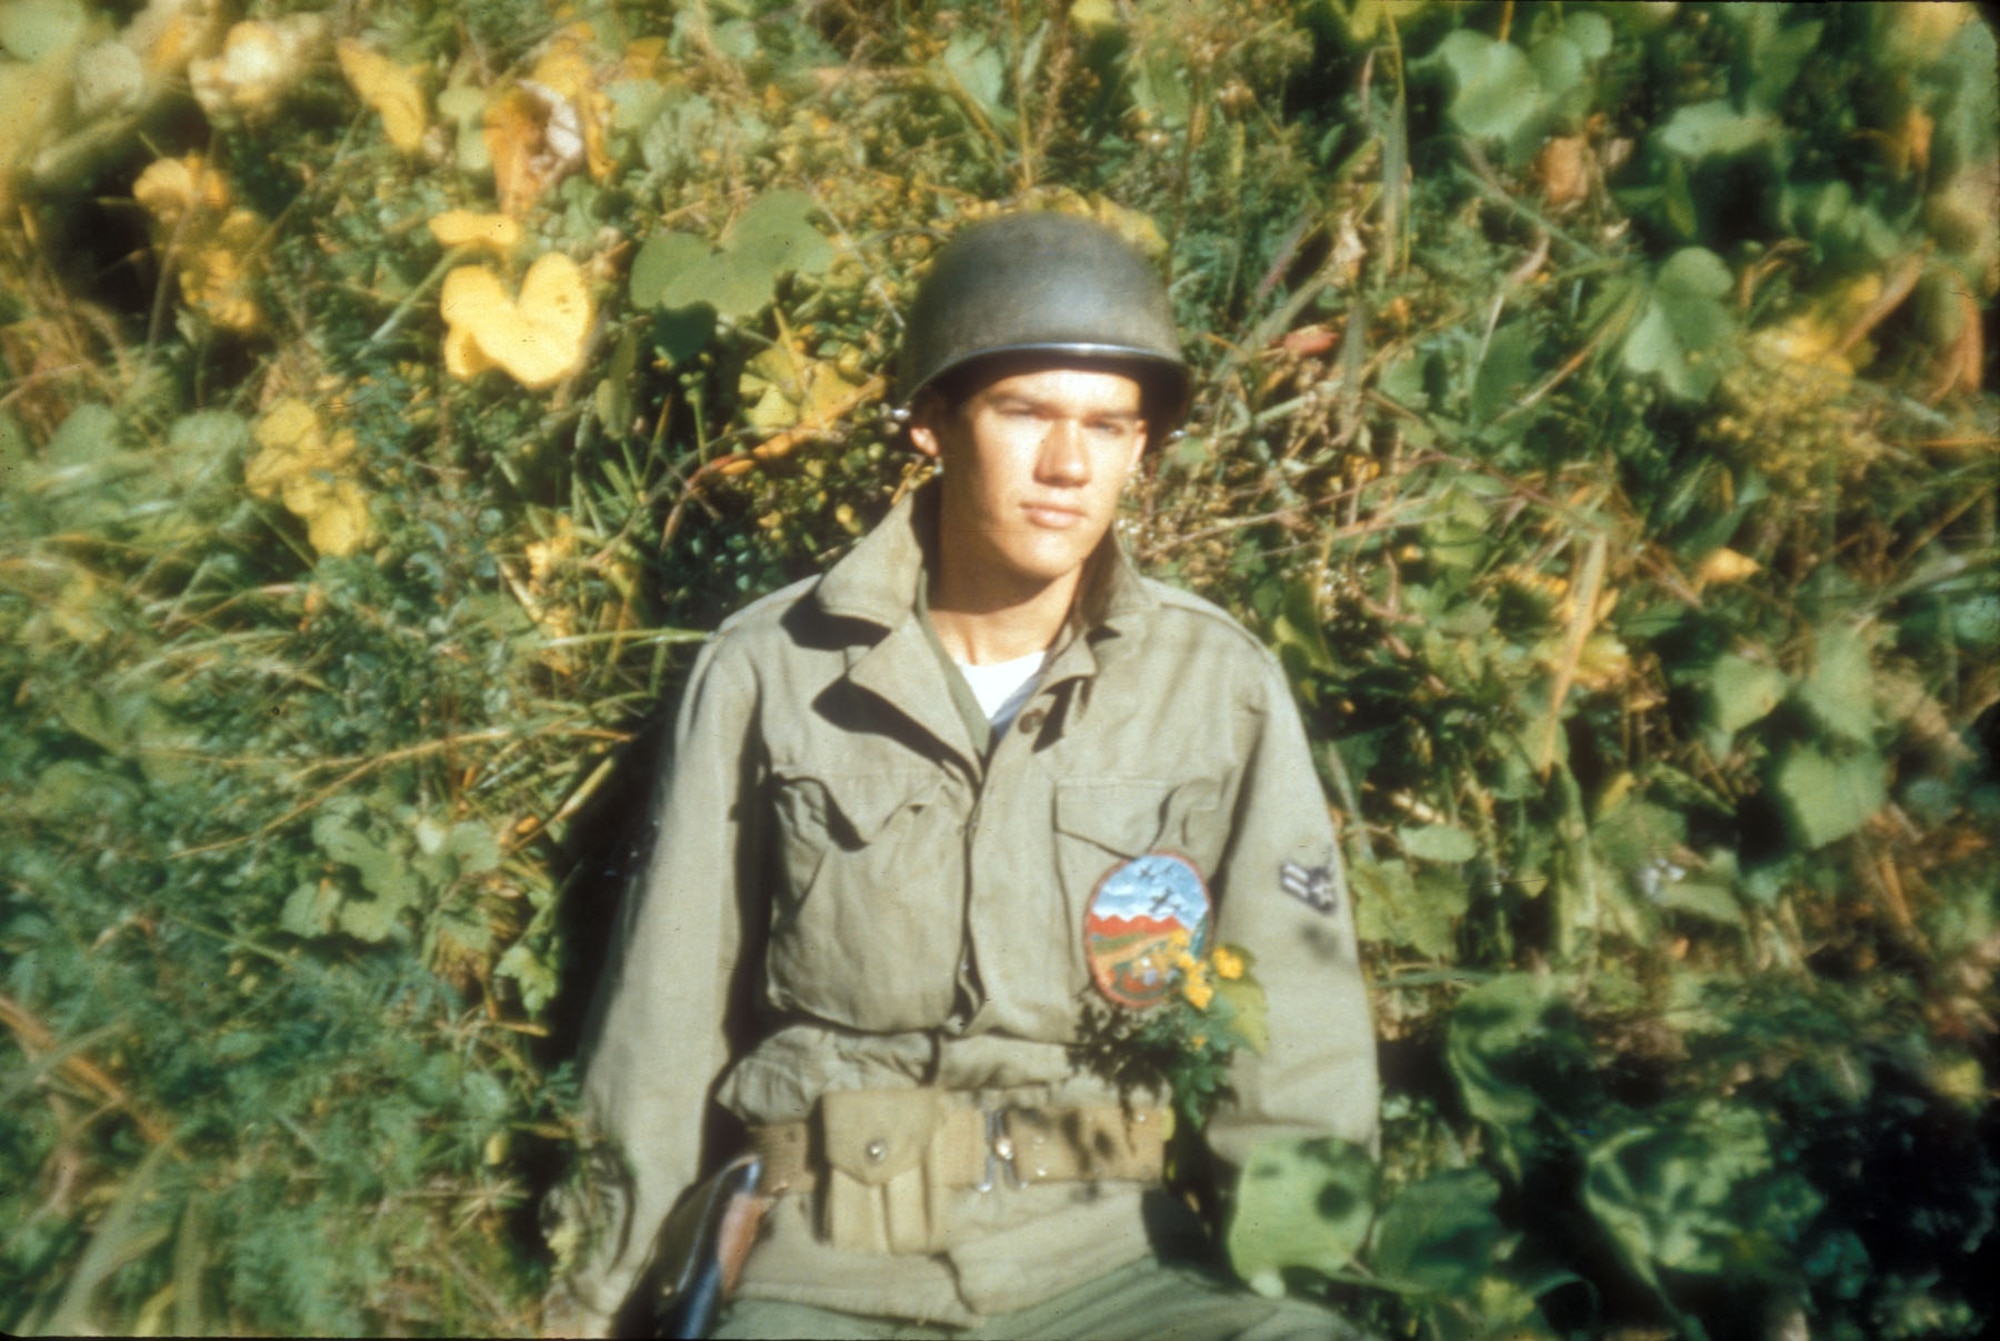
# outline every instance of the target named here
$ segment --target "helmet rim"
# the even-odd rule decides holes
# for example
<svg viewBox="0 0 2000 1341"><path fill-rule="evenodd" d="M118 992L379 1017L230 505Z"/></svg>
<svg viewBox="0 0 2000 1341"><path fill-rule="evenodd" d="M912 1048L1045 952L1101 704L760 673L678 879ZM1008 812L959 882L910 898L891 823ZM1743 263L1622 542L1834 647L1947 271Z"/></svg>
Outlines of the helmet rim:
<svg viewBox="0 0 2000 1341"><path fill-rule="evenodd" d="M1093 220L1051 211L1023 211L981 221L958 232L938 254L911 307L899 360L897 405L905 414L921 394L945 375L991 357L1035 353L1075 357L1083 362L1133 365L1167 375L1166 400L1153 436L1158 441L1176 428L1186 412L1191 375L1181 351L1166 288L1152 262L1114 231Z"/></svg>

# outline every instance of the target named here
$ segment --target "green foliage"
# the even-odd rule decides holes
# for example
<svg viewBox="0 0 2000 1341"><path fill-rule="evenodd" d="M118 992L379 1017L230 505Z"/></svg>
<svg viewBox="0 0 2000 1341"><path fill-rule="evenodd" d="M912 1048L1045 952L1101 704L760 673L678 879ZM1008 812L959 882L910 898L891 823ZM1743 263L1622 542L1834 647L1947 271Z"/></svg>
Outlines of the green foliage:
<svg viewBox="0 0 2000 1341"><path fill-rule="evenodd" d="M1366 1151L1346 1143L1323 1140L1264 1143L1254 1151L1239 1177L1227 1235L1227 1248L1232 1266L1257 1292L1277 1297L1285 1291L1281 1273L1288 1269L1331 1275L1347 1266L1366 1240L1372 1216L1376 1170Z"/></svg>
<svg viewBox="0 0 2000 1341"><path fill-rule="evenodd" d="M1104 216L1163 258L1202 387L1188 437L1149 461L1124 525L1142 565L1222 601L1267 637L1295 685L1337 806L1386 1060L1381 1170L1324 1143L1260 1151L1225 1242L1256 1283L1324 1293L1393 1335L1980 1335L1996 1318L1993 975L2000 969L1995 409L1981 325L1996 275L1994 33L1965 7L1160 1L992 6L584 5L588 33L516 0L327 9L268 91L214 65L224 26L169 41L123 6L0 4L0 171L0 689L12 711L0 758L0 1326L145 1332L530 1332L548 1264L527 1210L580 1145L566 1070L590 949L645 790L633 748L702 631L745 600L819 568L918 475L896 464L884 382L922 262L962 222L1009 203ZM545 389L448 370L447 277L480 266L562 373ZM416 72L414 145L391 138L395 103L343 72L340 38ZM531 262L571 259L591 302L575 332L522 287ZM426 225L450 209L510 215L519 243L444 247ZM1258 1044L1257 1004L1219 980L1213 1017ZM1110 1056L1168 1068L1187 1058L1187 1030ZM1207 1103L1229 1082L1220 1042L1180 1084ZM167 190L148 168L193 153L212 174Z"/></svg>

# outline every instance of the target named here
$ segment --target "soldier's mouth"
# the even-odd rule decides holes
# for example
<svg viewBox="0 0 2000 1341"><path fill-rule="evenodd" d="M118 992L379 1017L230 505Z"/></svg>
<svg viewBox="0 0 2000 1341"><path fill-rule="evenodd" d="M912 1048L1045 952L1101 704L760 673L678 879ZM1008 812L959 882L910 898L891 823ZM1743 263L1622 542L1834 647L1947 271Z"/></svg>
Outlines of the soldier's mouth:
<svg viewBox="0 0 2000 1341"><path fill-rule="evenodd" d="M1054 505L1030 503L1022 505L1022 514L1034 525L1042 529L1063 530L1070 529L1083 521L1085 515L1081 510Z"/></svg>

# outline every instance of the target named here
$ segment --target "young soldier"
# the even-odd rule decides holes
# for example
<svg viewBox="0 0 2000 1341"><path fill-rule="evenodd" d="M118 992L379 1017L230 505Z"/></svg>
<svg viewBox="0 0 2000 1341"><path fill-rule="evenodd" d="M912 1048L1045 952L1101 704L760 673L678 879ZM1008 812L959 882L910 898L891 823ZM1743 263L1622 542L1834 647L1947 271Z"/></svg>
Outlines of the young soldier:
<svg viewBox="0 0 2000 1341"><path fill-rule="evenodd" d="M601 1182L597 1253L551 1298L552 1316L604 1328L640 1275L657 1228L677 1197L730 1151L711 1149L717 1106L743 1124L776 1199L719 1335L1341 1335L1345 1326L1309 1305L1261 1300L1193 1267L1163 1265L1156 1248L1177 1207L1159 1189L1166 1116L1079 1067L1074 1049L1086 1011L1140 1007L1164 985L1121 973L1106 926L1138 896L1195 944L1247 947L1270 1006L1269 1049L1237 1056L1205 1141L1226 1172L1264 1140L1376 1136L1374 1045L1334 834L1285 679L1270 654L1217 607L1138 576L1110 532L1121 491L1147 447L1179 422L1189 383L1162 284L1146 260L1096 223L1038 212L975 225L941 252L912 309L902 369L912 445L940 463L941 478L913 494L828 572L759 601L724 623L700 654L681 705L650 871L623 915L619 963L603 984L585 1091L592 1114L623 1152L626 1175Z"/></svg>

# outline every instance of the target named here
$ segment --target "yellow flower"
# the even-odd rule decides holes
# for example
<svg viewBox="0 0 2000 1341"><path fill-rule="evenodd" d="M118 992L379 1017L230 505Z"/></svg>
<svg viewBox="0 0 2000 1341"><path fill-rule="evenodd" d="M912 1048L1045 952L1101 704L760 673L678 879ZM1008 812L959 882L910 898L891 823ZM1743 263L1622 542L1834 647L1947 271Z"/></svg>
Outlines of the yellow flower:
<svg viewBox="0 0 2000 1341"><path fill-rule="evenodd" d="M455 268L445 279L439 306L448 328L444 351L447 369L456 377L469 380L490 367L501 367L529 390L548 389L579 366L592 318L591 301L579 266L561 253L548 253L536 260L524 277L518 300L508 297L493 272L477 265Z"/></svg>
<svg viewBox="0 0 2000 1341"><path fill-rule="evenodd" d="M1199 1050L1205 1048L1208 1040L1205 1034L1197 1033L1189 1036L1189 1044L1192 1049Z"/></svg>
<svg viewBox="0 0 2000 1341"><path fill-rule="evenodd" d="M1242 957L1225 946L1218 946L1212 956L1212 965L1217 976L1225 980L1236 980L1242 977L1245 970L1245 964Z"/></svg>
<svg viewBox="0 0 2000 1341"><path fill-rule="evenodd" d="M523 214L543 192L580 167L587 167L593 178L605 181L616 167L607 147L607 130L612 118L612 103L599 86L594 59L598 50L588 24L574 24L556 33L526 77L496 86L487 98L483 115L483 135L502 209L512 214Z"/></svg>
<svg viewBox="0 0 2000 1341"><path fill-rule="evenodd" d="M1191 933L1184 927L1177 926L1168 935L1167 942L1169 946L1176 950L1184 950L1188 949L1192 941Z"/></svg>
<svg viewBox="0 0 2000 1341"><path fill-rule="evenodd" d="M351 432L341 431L328 440L312 407L300 399L288 397L275 402L252 429L260 450L244 466L244 483L253 495L268 500L281 500L286 509L307 522L308 538L316 552L338 556L352 555L374 538L367 493L353 476L352 461L357 445Z"/></svg>
<svg viewBox="0 0 2000 1341"><path fill-rule="evenodd" d="M1186 999L1198 1010L1206 1010L1213 999L1215 989L1209 979L1205 966L1198 965L1187 974L1182 984L1182 992Z"/></svg>
<svg viewBox="0 0 2000 1341"><path fill-rule="evenodd" d="M382 117L385 133L394 146L407 154L419 149L429 120L428 106L413 69L407 69L353 39L343 39L335 46L340 67L360 98Z"/></svg>
<svg viewBox="0 0 2000 1341"><path fill-rule="evenodd" d="M452 209L428 220L428 228L440 244L447 247L468 246L484 246L503 256L517 246L522 235L519 224L509 216Z"/></svg>
<svg viewBox="0 0 2000 1341"><path fill-rule="evenodd" d="M191 60L188 73L195 98L212 120L228 122L240 114L255 120L273 112L281 98L296 85L326 33L326 22L320 15L306 14L275 21L249 20L231 26L219 56Z"/></svg>
<svg viewBox="0 0 2000 1341"><path fill-rule="evenodd" d="M183 157L157 160L145 168L133 184L134 199L164 226L172 229L188 212L221 214L227 211L232 199L227 182L219 172L210 170L200 154L190 154Z"/></svg>
<svg viewBox="0 0 2000 1341"><path fill-rule="evenodd" d="M134 199L155 218L160 246L175 264L183 300L202 311L218 326L241 333L256 331L263 323L251 283L252 256L268 231L264 220L253 211L235 206L227 181L197 154L152 162L133 184Z"/></svg>
<svg viewBox="0 0 2000 1341"><path fill-rule="evenodd" d="M1730 548L1724 547L1711 552L1697 568L1697 591L1705 584L1726 584L1750 577L1761 571L1761 565L1755 560Z"/></svg>

